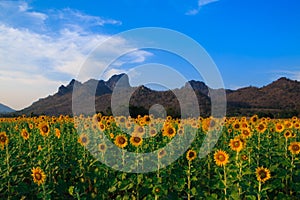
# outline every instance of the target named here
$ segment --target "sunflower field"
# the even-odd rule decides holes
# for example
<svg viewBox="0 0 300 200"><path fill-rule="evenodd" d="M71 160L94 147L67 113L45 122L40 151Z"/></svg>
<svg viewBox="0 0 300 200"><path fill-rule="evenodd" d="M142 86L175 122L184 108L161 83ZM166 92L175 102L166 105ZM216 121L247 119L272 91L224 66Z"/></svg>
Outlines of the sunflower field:
<svg viewBox="0 0 300 200"><path fill-rule="evenodd" d="M165 119L155 119L151 116L141 116L134 118L121 116L115 117L96 114L91 117L77 116L73 118L68 116L52 117L46 116L34 117L0 118L0 199L150 199L270 199L300 199L300 119L294 117L290 119L280 119L260 118L256 115L250 118L242 117L234 117L221 119L205 118L173 119L169 116ZM133 173L116 170L118 166L112 167L107 164L128 163L128 157L124 153L121 159L111 152L112 145L118 149L130 152L142 153L156 151L157 169L146 173ZM183 142L191 133L195 134L191 143L187 149L181 148L180 142L175 144L177 150L183 150L182 155L167 167L159 164L175 152L162 149L176 137L181 138ZM210 132L218 132L220 136L206 156L201 157L199 151L205 138L209 140ZM141 157L141 162L147 162Z"/></svg>

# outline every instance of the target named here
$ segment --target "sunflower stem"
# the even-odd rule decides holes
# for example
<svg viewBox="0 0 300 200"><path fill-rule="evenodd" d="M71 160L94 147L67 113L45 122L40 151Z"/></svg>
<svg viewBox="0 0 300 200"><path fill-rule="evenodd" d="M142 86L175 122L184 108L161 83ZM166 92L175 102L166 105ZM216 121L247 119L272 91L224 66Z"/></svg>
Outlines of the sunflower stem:
<svg viewBox="0 0 300 200"><path fill-rule="evenodd" d="M122 164L124 168L125 165L125 150L122 150Z"/></svg>
<svg viewBox="0 0 300 200"><path fill-rule="evenodd" d="M6 144L6 157L7 171L7 179L8 179L7 183L8 195L8 199L10 199L10 167L9 160L10 156L9 153L8 144Z"/></svg>
<svg viewBox="0 0 300 200"><path fill-rule="evenodd" d="M287 141L288 143L288 138L285 138L285 157L288 158L287 151L288 153L288 148Z"/></svg>
<svg viewBox="0 0 300 200"><path fill-rule="evenodd" d="M291 173L290 178L290 182L292 185L293 181L293 171L294 159L294 155L292 154L291 166L290 173ZM290 191L290 192L291 197L293 192L291 191Z"/></svg>
<svg viewBox="0 0 300 200"><path fill-rule="evenodd" d="M188 200L192 199L191 198L190 192L191 186L190 173L191 175L191 161L188 161L188 175L187 173L188 177L187 175L188 181Z"/></svg>
<svg viewBox="0 0 300 200"><path fill-rule="evenodd" d="M61 138L62 144L63 157L62 160L63 158L63 163L65 163L65 159L66 155L65 150L65 145L64 147L65 143L65 134L62 134ZM63 177L64 179L62 180L66 180L66 176L65 169L64 167L62 171L63 173Z"/></svg>
<svg viewBox="0 0 300 200"><path fill-rule="evenodd" d="M210 161L211 163L211 158L209 154L208 155L208 180L210 180L211 164ZM209 195L210 193L210 188L209 186L208 193Z"/></svg>
<svg viewBox="0 0 300 200"><path fill-rule="evenodd" d="M261 181L259 181L259 185L257 197L258 200L261 200Z"/></svg>
<svg viewBox="0 0 300 200"><path fill-rule="evenodd" d="M239 197L240 197L241 193L241 188L239 184L241 182L242 172L242 167L241 162L238 162L239 154L238 150L236 153L236 164L239 169L239 172L237 185Z"/></svg>
<svg viewBox="0 0 300 200"><path fill-rule="evenodd" d="M226 173L226 169L225 165L223 165L224 173L224 186L225 186L224 190L225 198L227 200L227 180Z"/></svg>
<svg viewBox="0 0 300 200"><path fill-rule="evenodd" d="M42 184L43 194L43 199L46 200L47 199L46 196L46 192L44 184Z"/></svg>
<svg viewBox="0 0 300 200"><path fill-rule="evenodd" d="M136 187L136 199L139 200L139 186L138 188L139 184L138 173L136 173L137 182ZM136 169L138 172L139 160L139 156L137 156L136 161ZM137 155L139 155L139 148L137 148Z"/></svg>
<svg viewBox="0 0 300 200"><path fill-rule="evenodd" d="M157 168L158 168L157 173L157 178L161 177L160 176L160 159L158 157Z"/></svg>

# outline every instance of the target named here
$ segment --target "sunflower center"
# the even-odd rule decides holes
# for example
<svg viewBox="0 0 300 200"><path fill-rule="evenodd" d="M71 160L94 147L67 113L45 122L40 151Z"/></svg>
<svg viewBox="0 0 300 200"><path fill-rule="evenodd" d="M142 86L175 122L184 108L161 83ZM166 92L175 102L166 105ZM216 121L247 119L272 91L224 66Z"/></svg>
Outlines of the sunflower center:
<svg viewBox="0 0 300 200"><path fill-rule="evenodd" d="M1 137L0 135L0 140L1 142L5 142L6 141L6 137L2 135Z"/></svg>
<svg viewBox="0 0 300 200"><path fill-rule="evenodd" d="M299 151L300 149L299 145L293 145L292 148L294 151Z"/></svg>
<svg viewBox="0 0 300 200"><path fill-rule="evenodd" d="M225 161L225 156L223 154L219 154L218 156L218 160L222 161L220 162Z"/></svg>
<svg viewBox="0 0 300 200"><path fill-rule="evenodd" d="M48 132L48 127L47 126L43 126L42 129L43 132L46 133Z"/></svg>
<svg viewBox="0 0 300 200"><path fill-rule="evenodd" d="M290 132L286 132L286 136L290 136Z"/></svg>
<svg viewBox="0 0 300 200"><path fill-rule="evenodd" d="M120 139L119 137L119 142L120 144L124 144L125 142L125 140L122 136Z"/></svg>
<svg viewBox="0 0 300 200"><path fill-rule="evenodd" d="M194 155L194 152L190 152L189 155L190 158L194 157L195 153Z"/></svg>
<svg viewBox="0 0 300 200"><path fill-rule="evenodd" d="M39 173L35 173L35 175L34 175L36 180L41 180L42 179L42 175Z"/></svg>
<svg viewBox="0 0 300 200"><path fill-rule="evenodd" d="M242 158L243 160L247 160L249 158L245 155L243 155Z"/></svg>
<svg viewBox="0 0 300 200"><path fill-rule="evenodd" d="M81 139L82 143L86 143L87 142L87 138L85 137L84 137Z"/></svg>
<svg viewBox="0 0 300 200"><path fill-rule="evenodd" d="M103 150L105 149L105 145L100 145L100 149Z"/></svg>
<svg viewBox="0 0 300 200"><path fill-rule="evenodd" d="M240 142L239 141L235 141L233 144L234 147L239 147L240 146Z"/></svg>
<svg viewBox="0 0 300 200"><path fill-rule="evenodd" d="M138 130L141 134L144 130L142 127L139 127Z"/></svg>
<svg viewBox="0 0 300 200"><path fill-rule="evenodd" d="M281 127L283 126L279 125L278 124L277 129L281 130L283 128Z"/></svg>
<svg viewBox="0 0 300 200"><path fill-rule="evenodd" d="M263 179L267 177L267 175L265 171L261 170L258 174L259 174L260 178Z"/></svg>
<svg viewBox="0 0 300 200"><path fill-rule="evenodd" d="M244 129L243 134L247 136L248 134L249 136L249 133L246 129L245 131Z"/></svg>
<svg viewBox="0 0 300 200"><path fill-rule="evenodd" d="M171 128L168 129L168 134L171 135L174 133L174 130Z"/></svg>
<svg viewBox="0 0 300 200"><path fill-rule="evenodd" d="M134 137L133 141L134 139L134 142L138 143L142 140L141 139L140 137Z"/></svg>
<svg viewBox="0 0 300 200"><path fill-rule="evenodd" d="M165 151L160 151L159 154L161 156L165 154Z"/></svg>
<svg viewBox="0 0 300 200"><path fill-rule="evenodd" d="M258 128L259 130L263 130L264 129L264 125L259 125Z"/></svg>

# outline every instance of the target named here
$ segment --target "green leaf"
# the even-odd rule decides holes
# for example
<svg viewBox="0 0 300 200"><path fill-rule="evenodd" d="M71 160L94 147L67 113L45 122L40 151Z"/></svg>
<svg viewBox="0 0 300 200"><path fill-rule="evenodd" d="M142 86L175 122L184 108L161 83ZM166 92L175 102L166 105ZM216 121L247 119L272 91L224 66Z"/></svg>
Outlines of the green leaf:
<svg viewBox="0 0 300 200"><path fill-rule="evenodd" d="M70 186L68 190L69 193L72 197L74 194L74 186Z"/></svg>
<svg viewBox="0 0 300 200"><path fill-rule="evenodd" d="M114 193L112 192L115 192L117 188L114 186L110 188L109 187L108 192Z"/></svg>
<svg viewBox="0 0 300 200"><path fill-rule="evenodd" d="M256 196L252 195L247 195L246 194L245 199L250 200L256 200Z"/></svg>
<svg viewBox="0 0 300 200"><path fill-rule="evenodd" d="M191 190L192 195L195 196L197 194L197 190L194 186Z"/></svg>

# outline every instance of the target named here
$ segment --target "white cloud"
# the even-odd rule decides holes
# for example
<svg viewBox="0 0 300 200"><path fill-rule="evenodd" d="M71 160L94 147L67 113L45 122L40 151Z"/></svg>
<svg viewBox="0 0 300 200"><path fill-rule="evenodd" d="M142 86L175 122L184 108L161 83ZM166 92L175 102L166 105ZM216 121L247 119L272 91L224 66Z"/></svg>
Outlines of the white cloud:
<svg viewBox="0 0 300 200"><path fill-rule="evenodd" d="M298 70L278 70L270 72L272 73L274 77L272 78L277 79L282 77L286 77L291 79L300 81L300 71Z"/></svg>
<svg viewBox="0 0 300 200"><path fill-rule="evenodd" d="M103 19L99 17L86 15L76 10L67 9L61 10L53 10L43 13L34 11L26 2L18 2L0 1L0 77L1 85L0 89L1 93L0 102L18 109L28 106L39 98L44 97L57 91L58 86L62 83L66 83L76 77L90 52L111 36L97 32L92 31L93 27L102 26L107 24L120 25L120 21L109 19ZM91 78L96 78L97 73L106 67L103 59L109 59L124 52L128 52L135 49L134 45L122 38L117 37L112 39L110 45L100 46L96 49L98 57L90 58L87 61L91 68L88 68L82 77L86 79ZM122 60L114 65L115 69L110 72L117 72L121 71L120 66L126 62L130 62L137 63L145 61L146 57L152 55L144 51L136 51L128 56L127 60Z"/></svg>
<svg viewBox="0 0 300 200"><path fill-rule="evenodd" d="M35 101L42 97L45 97L49 95L49 91L57 91L57 86L61 84L66 84L67 82L58 81L50 80L45 77L41 75L22 72L11 71L7 70L0 70L0 80L1 102L5 102L5 104L18 110L23 108L25 106L29 106Z"/></svg>
<svg viewBox="0 0 300 200"><path fill-rule="evenodd" d="M209 4L215 2L219 1L217 0L199 0L198 3L199 7Z"/></svg>
<svg viewBox="0 0 300 200"><path fill-rule="evenodd" d="M202 7L215 2L220 1L218 0L198 0L198 8L194 9L192 9L186 12L185 14L188 15L197 15Z"/></svg>

